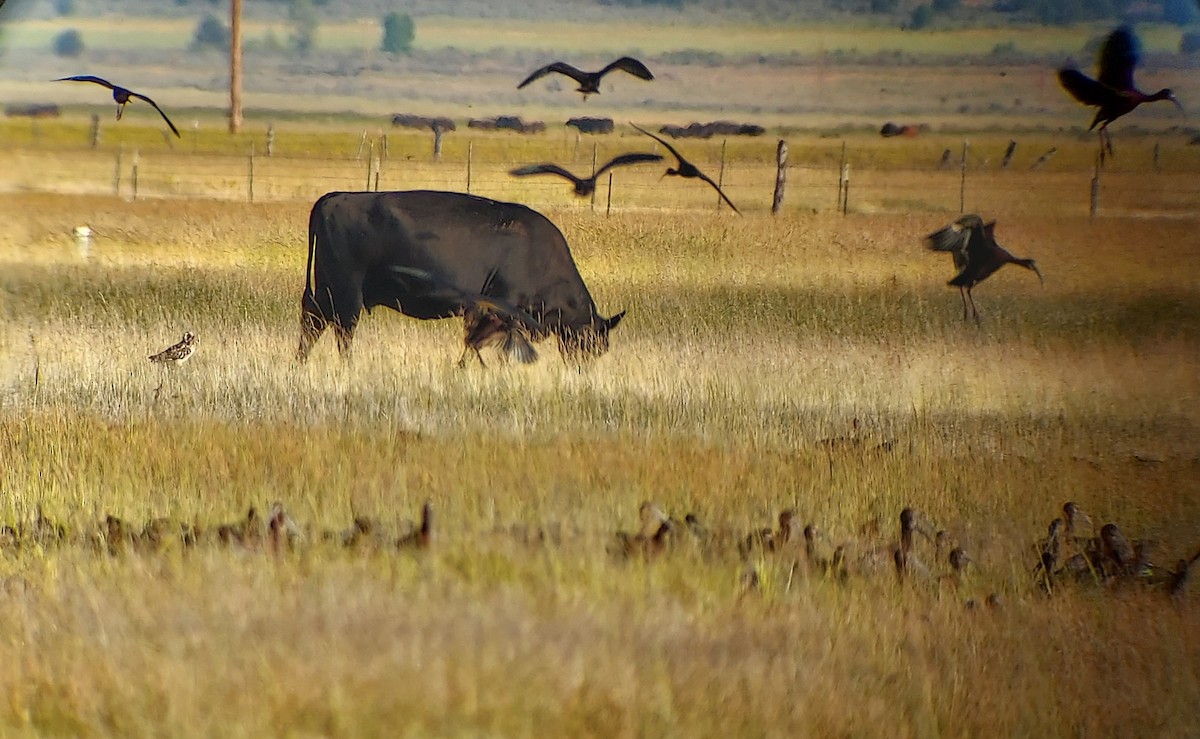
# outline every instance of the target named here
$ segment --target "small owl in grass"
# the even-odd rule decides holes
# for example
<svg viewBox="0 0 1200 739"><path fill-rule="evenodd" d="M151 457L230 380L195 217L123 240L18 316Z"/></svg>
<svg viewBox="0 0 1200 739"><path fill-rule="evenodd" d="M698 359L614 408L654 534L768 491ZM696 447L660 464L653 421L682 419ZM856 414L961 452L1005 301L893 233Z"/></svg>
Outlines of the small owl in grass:
<svg viewBox="0 0 1200 739"><path fill-rule="evenodd" d="M190 332L185 332L180 342L148 358L151 362L168 365L175 365L185 363L194 353L198 343L197 337Z"/></svg>

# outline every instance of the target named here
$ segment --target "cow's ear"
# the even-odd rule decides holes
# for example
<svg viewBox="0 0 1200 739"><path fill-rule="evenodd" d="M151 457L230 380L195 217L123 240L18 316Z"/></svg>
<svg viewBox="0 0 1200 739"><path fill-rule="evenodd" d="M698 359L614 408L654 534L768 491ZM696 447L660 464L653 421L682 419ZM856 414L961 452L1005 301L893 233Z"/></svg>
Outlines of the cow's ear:
<svg viewBox="0 0 1200 739"><path fill-rule="evenodd" d="M618 325L627 311L622 311L610 318L604 320L603 325L605 332L610 331Z"/></svg>

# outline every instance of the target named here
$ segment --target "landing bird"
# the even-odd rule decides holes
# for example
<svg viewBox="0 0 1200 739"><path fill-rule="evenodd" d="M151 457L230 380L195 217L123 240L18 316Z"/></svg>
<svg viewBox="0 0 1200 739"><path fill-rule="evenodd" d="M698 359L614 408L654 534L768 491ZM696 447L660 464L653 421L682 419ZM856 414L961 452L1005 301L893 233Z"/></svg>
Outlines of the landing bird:
<svg viewBox="0 0 1200 739"><path fill-rule="evenodd" d="M198 340L196 336L190 332L185 332L180 342L148 358L151 362L168 365L175 365L184 363L193 355L197 348Z"/></svg>
<svg viewBox="0 0 1200 739"><path fill-rule="evenodd" d="M1183 108L1170 89L1162 89L1153 94L1143 93L1135 87L1133 77L1140 55L1139 41L1129 26L1121 26L1110 34L1100 49L1097 62L1098 80L1085 75L1069 63L1058 71L1059 82L1069 94L1084 105L1099 107L1088 131L1099 125L1100 155L1102 163L1106 152L1112 154L1111 140L1106 130L1108 124L1129 113L1143 103L1169 99L1183 113Z"/></svg>
<svg viewBox="0 0 1200 739"><path fill-rule="evenodd" d="M118 105L116 115L117 121L122 118L124 107L134 98L145 101L156 109L176 136L181 138L179 131L162 110L153 100L148 97L130 90L113 84L101 78L89 75L82 75L56 79L55 81L71 81L95 83L110 89L114 100Z"/></svg>
<svg viewBox="0 0 1200 739"><path fill-rule="evenodd" d="M477 294L462 290L424 270L399 266L392 266L393 277L404 285L407 294L418 295L424 300L434 301L447 307L447 315L462 315L464 319L464 352L458 363L462 367L472 351L483 365L480 349L491 344L500 344L502 352L526 364L534 362L538 355L529 338L544 336L547 332L544 326L523 309L504 300L487 295L496 272L491 273Z"/></svg>
<svg viewBox="0 0 1200 739"><path fill-rule="evenodd" d="M679 176L685 178L698 178L709 184L734 211L740 215L739 211L729 198L725 195L716 182L702 172L694 165L682 157L673 146L658 136L639 127L635 124L629 123L632 127L662 144L678 161L678 166L674 168L668 168L663 176Z"/></svg>
<svg viewBox="0 0 1200 739"><path fill-rule="evenodd" d="M574 193L579 196L588 196L594 192L597 180L604 172L614 167L643 162L650 162L661 161L663 157L657 154L632 153L620 155L616 157L602 166L589 178L582 179L555 164L547 163L527 166L510 170L510 174L514 176L526 176L544 174L554 174L570 180L574 185Z"/></svg>
<svg viewBox="0 0 1200 739"><path fill-rule="evenodd" d="M522 89L534 81L551 73L559 73L570 77L579 83L578 92L582 93L584 101L591 94L599 94L599 82L609 72L615 70L621 70L641 79L646 80L653 80L654 76L646 66L638 60L631 57L621 57L597 72L586 72L566 63L559 61L540 68L532 73L518 85L518 89Z"/></svg>
<svg viewBox="0 0 1200 739"><path fill-rule="evenodd" d="M954 265L960 272L946 284L959 287L963 302L964 320L968 317L967 304L968 298L977 324L979 315L971 293L974 287L1006 264L1011 263L1033 270L1043 282L1041 273L1033 259L1016 257L997 243L994 236L995 220L985 224L978 214L969 214L961 217L954 223L927 236L924 241L927 248L936 251L952 253Z"/></svg>

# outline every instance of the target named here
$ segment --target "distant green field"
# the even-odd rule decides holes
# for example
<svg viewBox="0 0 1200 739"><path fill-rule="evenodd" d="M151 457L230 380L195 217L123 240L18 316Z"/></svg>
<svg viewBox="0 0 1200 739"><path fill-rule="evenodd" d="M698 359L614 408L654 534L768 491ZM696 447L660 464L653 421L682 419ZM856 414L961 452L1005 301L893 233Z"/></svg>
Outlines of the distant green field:
<svg viewBox="0 0 1200 739"><path fill-rule="evenodd" d="M876 54L893 51L911 55L974 56L988 55L997 45L1012 44L1014 53L1034 55L1078 54L1089 39L1108 30L1104 27L1045 28L1036 26L919 31L903 31L894 27L840 25L824 26L677 23L666 26L636 22L624 23L580 24L567 21L481 20L432 16L417 18L416 48L423 50L454 48L472 52L496 49L557 52L570 50L578 54L640 53L651 55L693 50L722 55L818 55L826 53ZM69 28L78 30L89 48L173 49L188 46L197 22L189 19L128 18L103 17L24 21L7 24L5 44L14 48L48 48L56 35ZM363 19L358 21L322 24L317 33L317 48L332 50L370 50L378 48L382 32L378 19ZM1146 50L1172 52L1178 51L1181 31L1172 26L1146 26L1138 29ZM244 32L248 46L271 36L285 43L291 27L284 19L275 22L247 21Z"/></svg>

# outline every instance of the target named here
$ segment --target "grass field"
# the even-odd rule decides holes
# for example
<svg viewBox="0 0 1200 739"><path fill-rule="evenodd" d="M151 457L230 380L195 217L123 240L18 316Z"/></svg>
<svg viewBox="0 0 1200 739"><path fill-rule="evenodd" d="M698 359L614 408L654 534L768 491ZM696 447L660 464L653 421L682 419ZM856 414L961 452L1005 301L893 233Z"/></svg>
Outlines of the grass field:
<svg viewBox="0 0 1200 739"><path fill-rule="evenodd" d="M1155 539L1154 563L1165 568L1200 546L1200 267L1191 150L1173 147L1168 172L1149 172L1149 139L1120 139L1100 218L1086 218L1087 141L1036 140L1063 148L1046 173L978 165L968 207L1000 219L998 235L1015 253L1037 257L1047 283L1009 267L976 290L983 326L963 325L949 258L922 251L919 238L957 215L957 174L920 170L942 146L854 139L856 212L834 215L832 181L809 203L800 170L794 205L772 220L757 172L768 173L773 140L729 148L733 195L754 199L739 220L681 183L645 181L654 211L626 202L606 219L551 190L495 178L487 194L537 202L563 230L602 313L628 309L608 355L579 369L562 363L548 342L535 366L456 369L461 327L453 321L421 323L381 310L363 320L349 365L325 337L306 366L294 364L309 191L270 193L270 202L243 202L216 139L166 160L205 191L127 200L61 183L13 186L32 174L94 166L103 184L113 152L54 151L58 135L0 149L8 191L0 248L0 521L32 527L38 508L67 528L66 543L0 549L0 734L717 736L1193 735L1200 692L1200 596L1194 583L1179 601L1141 585L1063 587L1049 598L1033 585L1034 545L1066 499L1135 537ZM846 543L853 574L844 585L792 565L800 555L679 544L661 556L624 558L610 554L616 530L636 531L643 500L740 537L790 507L823 530L822 552ZM281 500L306 533L294 551L202 545L108 554L102 520L111 513L137 525L161 515L211 529ZM906 504L953 533L976 561L962 581L898 581L888 567L872 571L872 552L891 545ZM368 514L395 537L428 498L436 511L436 539L428 551L346 550L321 538ZM565 137L516 143L495 136L475 145L484 164L564 157ZM195 359L168 373L145 360L189 330L201 337ZM800 161L832 168L840 142L802 139ZM339 152L357 141L354 133L312 133L305 146ZM85 222L98 234L85 260L68 235ZM429 178L460 170L462 150L447 150L444 165L422 164ZM924 540L917 547L936 579L951 570ZM851 434L864 444L827 449L820 440ZM759 591L741 592L748 568L758 573ZM967 610L993 592L1001 608ZM1001 135L971 145L1003 151ZM709 167L719 143L700 146Z"/></svg>

